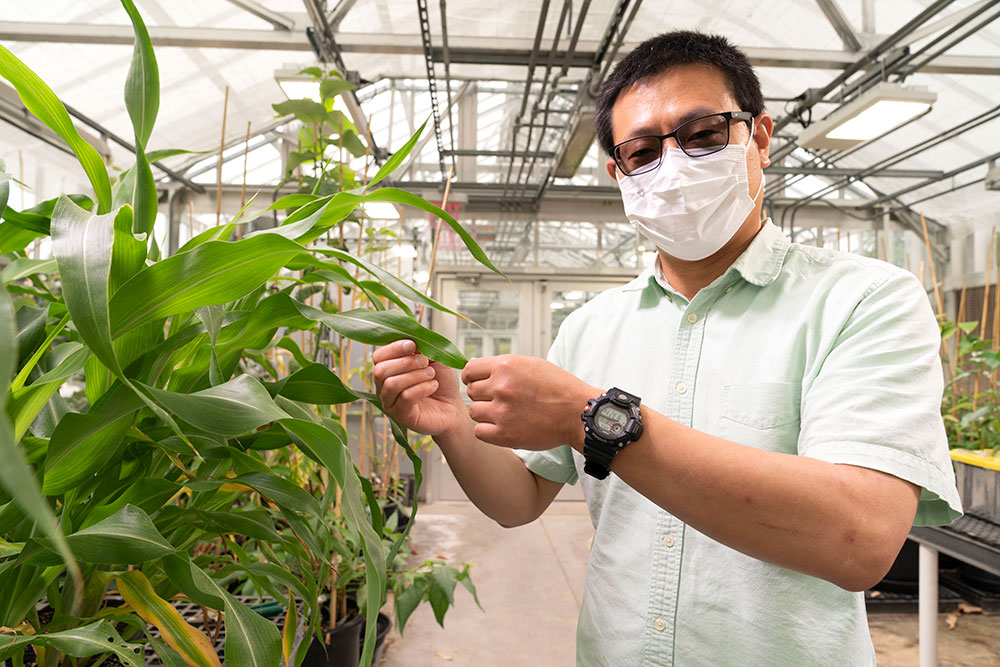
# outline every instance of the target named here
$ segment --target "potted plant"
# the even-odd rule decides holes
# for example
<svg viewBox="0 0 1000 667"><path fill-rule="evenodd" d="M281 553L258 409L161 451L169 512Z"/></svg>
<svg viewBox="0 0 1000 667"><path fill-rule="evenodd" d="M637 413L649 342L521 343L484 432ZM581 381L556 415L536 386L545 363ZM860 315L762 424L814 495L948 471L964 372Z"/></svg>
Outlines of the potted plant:
<svg viewBox="0 0 1000 667"><path fill-rule="evenodd" d="M376 499L347 452L344 425L335 414L315 407L376 400L351 389L327 365L310 364L283 378L269 372L266 350L282 342L280 332L315 331L321 324L345 339L376 345L410 336L430 358L458 367L465 361L449 341L422 327L402 309L387 310L388 300L442 307L385 270L338 247L315 242L365 201L391 201L426 209L453 226L479 261L493 267L468 235L447 213L411 194L390 188L373 189L405 158L417 137L389 159L362 190L308 194L279 203L289 213L280 226L232 239L246 212L189 240L174 256L162 257L151 234L158 199L149 163L165 153L147 151L159 101L156 61L146 28L131 0L122 0L137 37L125 94L137 146L136 164L112 183L97 152L79 136L54 92L8 51L0 46L0 75L14 85L28 110L61 135L77 156L94 189L93 196L63 196L22 212L8 206L9 177L0 175L0 250L4 264L0 294L0 376L10 381L0 399L0 657L21 664L26 646L35 647L37 665L58 665L69 655L85 666L113 653L124 665L141 665L141 643L149 642L165 664L219 665L211 640L169 604L177 596L224 614L226 664L273 666L290 659L295 624L286 623L284 638L273 624L246 606L225 585L243 573L280 600L306 599L301 577L276 562L251 559L242 547L243 535L297 554L301 559L324 557L316 536L323 517L317 499L269 464L274 452L293 452L326 470L345 525L357 535L364 561L366 615L369 621L362 662L371 662L377 611L385 595L387 550ZM312 281L346 282L371 297L365 306L351 310L315 308L291 295L295 272L309 269ZM32 239L50 237L54 258L34 260L24 251ZM420 467L404 432L396 428L396 440ZM60 391L83 377L82 390L65 399ZM123 605L105 604L110 589L121 593ZM340 262L367 272L367 286ZM37 613L43 599L51 612Z"/></svg>

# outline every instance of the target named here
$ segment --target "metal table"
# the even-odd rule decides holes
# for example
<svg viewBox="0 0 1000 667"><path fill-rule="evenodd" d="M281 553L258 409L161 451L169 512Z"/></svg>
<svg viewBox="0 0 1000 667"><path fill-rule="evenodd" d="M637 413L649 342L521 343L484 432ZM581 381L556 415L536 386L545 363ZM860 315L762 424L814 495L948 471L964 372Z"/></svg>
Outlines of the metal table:
<svg viewBox="0 0 1000 667"><path fill-rule="evenodd" d="M919 667L936 667L938 663L937 634L938 596L938 554L943 553L1000 577L1000 525L966 514L948 526L932 527L912 527L909 538L919 543Z"/></svg>

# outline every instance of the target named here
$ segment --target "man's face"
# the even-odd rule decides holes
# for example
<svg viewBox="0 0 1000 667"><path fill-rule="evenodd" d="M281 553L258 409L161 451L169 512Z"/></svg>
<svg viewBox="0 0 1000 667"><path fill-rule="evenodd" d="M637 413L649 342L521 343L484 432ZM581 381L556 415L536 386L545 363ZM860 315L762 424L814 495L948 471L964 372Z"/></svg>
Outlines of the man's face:
<svg viewBox="0 0 1000 667"><path fill-rule="evenodd" d="M642 135L661 135L669 133L685 122L709 114L740 110L721 71L709 65L693 64L673 67L660 75L639 81L620 94L611 112L613 140L614 144ZM763 113L754 119L755 129L751 149L747 151L748 194L752 197L757 193L761 177L761 169L769 164L768 156L770 136L773 125L769 116ZM731 120L730 133L730 145L746 145L750 135L747 123ZM610 175L616 179L627 178L616 169L614 160L609 158L606 165ZM759 204L748 220L760 218ZM665 146L676 147L674 138L664 141Z"/></svg>

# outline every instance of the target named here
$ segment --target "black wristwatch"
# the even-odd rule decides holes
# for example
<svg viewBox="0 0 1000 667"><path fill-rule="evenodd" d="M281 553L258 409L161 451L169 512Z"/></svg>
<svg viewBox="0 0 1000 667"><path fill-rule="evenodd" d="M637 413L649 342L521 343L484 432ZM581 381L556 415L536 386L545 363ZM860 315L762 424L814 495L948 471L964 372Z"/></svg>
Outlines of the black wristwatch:
<svg viewBox="0 0 1000 667"><path fill-rule="evenodd" d="M640 413L640 397L613 387L597 398L590 399L581 416L585 426L584 456L585 460L584 471L597 479L604 479L610 474L610 467L613 457L627 445L639 439L643 430Z"/></svg>

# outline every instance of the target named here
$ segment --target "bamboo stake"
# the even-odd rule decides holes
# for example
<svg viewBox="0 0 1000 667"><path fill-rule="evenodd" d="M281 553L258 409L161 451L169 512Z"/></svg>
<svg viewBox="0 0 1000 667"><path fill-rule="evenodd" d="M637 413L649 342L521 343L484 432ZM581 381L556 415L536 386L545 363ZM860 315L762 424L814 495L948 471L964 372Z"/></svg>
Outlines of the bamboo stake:
<svg viewBox="0 0 1000 667"><path fill-rule="evenodd" d="M841 239L840 228L838 227L836 231L836 237L837 251L841 251Z"/></svg>
<svg viewBox="0 0 1000 667"><path fill-rule="evenodd" d="M194 238L195 234L195 219L194 206L193 199L189 199L189 239Z"/></svg>
<svg viewBox="0 0 1000 667"><path fill-rule="evenodd" d="M444 223L439 217L438 222L438 226L435 231L429 263L427 284L424 291L425 295L429 294L433 278L434 270L441 232ZM452 179L454 171L454 166L450 166L447 178L444 193L440 208L445 211L449 196ZM420 306L417 312L417 321L421 323L424 310L424 306Z"/></svg>
<svg viewBox="0 0 1000 667"><path fill-rule="evenodd" d="M992 349L995 353L1000 345L1000 279L994 289L994 313L993 322L992 345ZM1000 264L998 264L997 277L1000 278ZM993 247L994 253L1000 250L1000 248Z"/></svg>
<svg viewBox="0 0 1000 667"><path fill-rule="evenodd" d="M938 314L943 314L944 310L942 297L936 277L936 273L934 260L925 218L921 213L921 219L924 237L927 253L927 260L930 267L931 279L933 285Z"/></svg>
<svg viewBox="0 0 1000 667"><path fill-rule="evenodd" d="M244 162L243 171L243 176L241 192L241 210L245 206L246 200L247 176L248 165L249 145L251 134L251 122L248 120L245 142Z"/></svg>
<svg viewBox="0 0 1000 667"><path fill-rule="evenodd" d="M957 321L959 324L964 320L967 288L967 281L963 281L963 285L961 290L958 310ZM955 346L955 355L953 359L952 368L953 377L957 375L958 357L958 343L961 332L960 329L956 334L954 346Z"/></svg>
<svg viewBox="0 0 1000 667"><path fill-rule="evenodd" d="M882 256L883 261L889 262L885 238L881 236L880 240L881 244Z"/></svg>
<svg viewBox="0 0 1000 667"><path fill-rule="evenodd" d="M217 220L216 224L219 225L221 221L221 208L222 182L221 178L223 162L223 155L225 147L226 124L228 107L229 87L227 84L225 91L221 138L217 170L217 189L216 193L217 199Z"/></svg>
<svg viewBox="0 0 1000 667"><path fill-rule="evenodd" d="M993 259L994 252L995 232L991 236L988 258L988 265L984 289L984 295L980 326L980 337L986 339L986 331L987 317L989 310L989 301ZM997 270L1000 271L1000 266Z"/></svg>
<svg viewBox="0 0 1000 667"><path fill-rule="evenodd" d="M851 251L851 235L850 231L846 231L846 252L850 253Z"/></svg>

